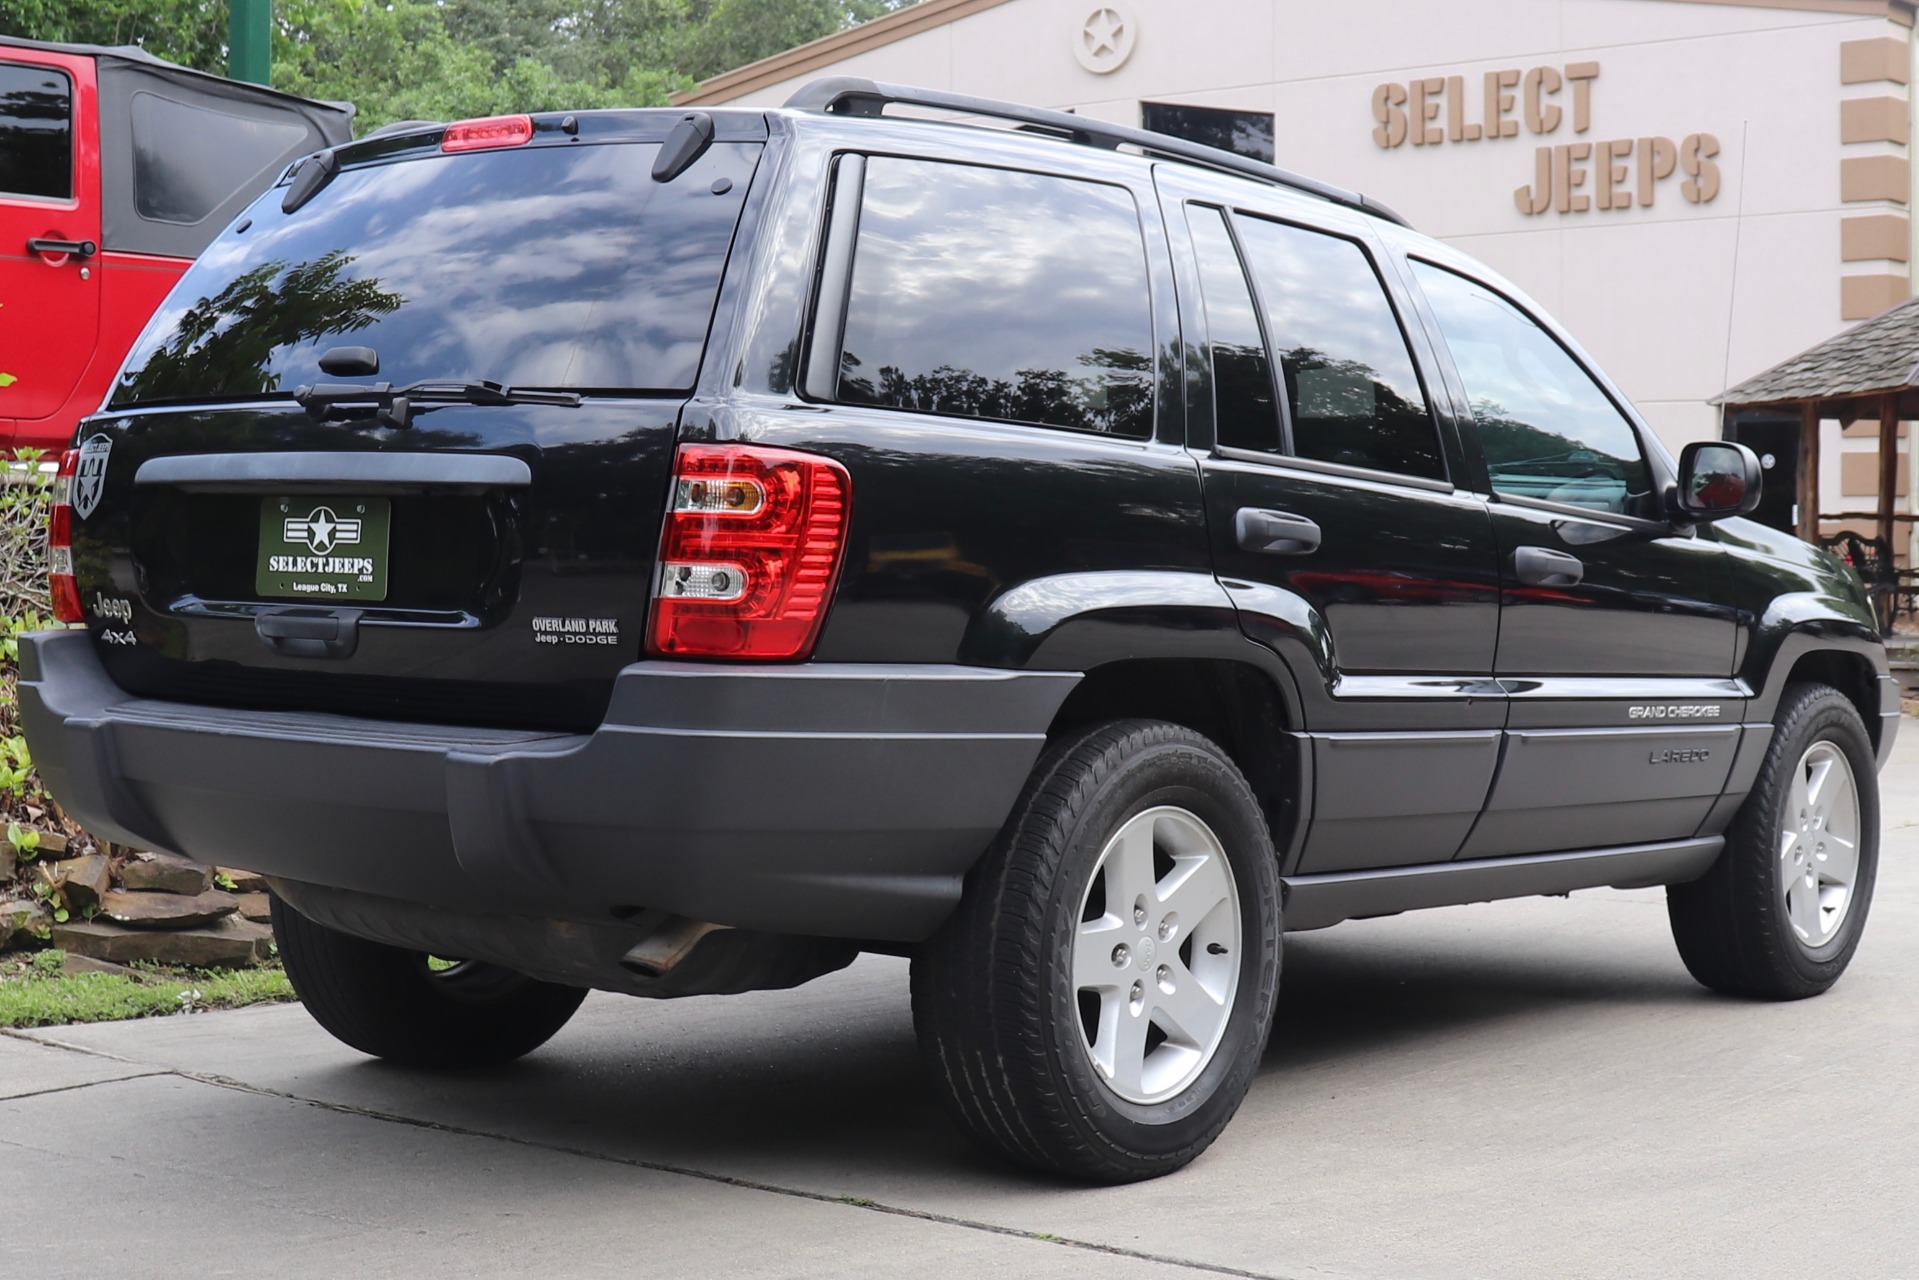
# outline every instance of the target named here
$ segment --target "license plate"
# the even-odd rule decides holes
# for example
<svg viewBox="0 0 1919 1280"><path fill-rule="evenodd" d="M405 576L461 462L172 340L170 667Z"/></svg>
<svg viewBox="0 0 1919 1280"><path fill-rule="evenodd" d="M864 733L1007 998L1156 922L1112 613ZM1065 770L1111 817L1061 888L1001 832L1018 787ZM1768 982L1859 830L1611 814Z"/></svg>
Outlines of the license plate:
<svg viewBox="0 0 1919 1280"><path fill-rule="evenodd" d="M390 519L390 499L369 497L351 498L273 497L262 502L255 591L261 596L320 601L380 601L386 598Z"/></svg>

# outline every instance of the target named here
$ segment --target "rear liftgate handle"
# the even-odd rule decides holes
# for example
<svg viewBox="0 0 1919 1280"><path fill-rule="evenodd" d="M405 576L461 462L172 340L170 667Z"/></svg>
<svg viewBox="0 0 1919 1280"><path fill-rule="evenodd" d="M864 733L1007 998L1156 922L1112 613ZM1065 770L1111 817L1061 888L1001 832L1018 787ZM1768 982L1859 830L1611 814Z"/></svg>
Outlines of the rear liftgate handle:
<svg viewBox="0 0 1919 1280"><path fill-rule="evenodd" d="M1320 527L1311 519L1285 512L1253 508L1239 508L1235 518L1235 532L1239 548L1250 552L1279 555L1303 555L1318 551L1323 536Z"/></svg>
<svg viewBox="0 0 1919 1280"><path fill-rule="evenodd" d="M256 615L255 626L260 639L276 652L285 656L305 658L343 658L351 656L357 646L361 610L294 607L263 612Z"/></svg>
<svg viewBox="0 0 1919 1280"><path fill-rule="evenodd" d="M1544 548L1525 546L1517 549L1513 555L1517 579L1526 585L1548 587L1564 587L1576 585L1583 579L1584 563L1573 555Z"/></svg>

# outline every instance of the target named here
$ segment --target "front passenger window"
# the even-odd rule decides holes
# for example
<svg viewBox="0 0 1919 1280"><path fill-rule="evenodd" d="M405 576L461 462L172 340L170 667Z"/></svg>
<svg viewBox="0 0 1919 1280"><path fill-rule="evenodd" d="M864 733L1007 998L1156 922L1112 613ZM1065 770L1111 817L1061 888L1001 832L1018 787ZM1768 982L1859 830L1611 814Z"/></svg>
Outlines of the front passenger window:
<svg viewBox="0 0 1919 1280"><path fill-rule="evenodd" d="M1414 260L1414 270L1432 308L1469 397L1493 491L1506 495L1567 504L1621 515L1644 507L1651 489L1648 469L1632 426L1590 376L1550 334L1498 293L1452 272Z"/></svg>

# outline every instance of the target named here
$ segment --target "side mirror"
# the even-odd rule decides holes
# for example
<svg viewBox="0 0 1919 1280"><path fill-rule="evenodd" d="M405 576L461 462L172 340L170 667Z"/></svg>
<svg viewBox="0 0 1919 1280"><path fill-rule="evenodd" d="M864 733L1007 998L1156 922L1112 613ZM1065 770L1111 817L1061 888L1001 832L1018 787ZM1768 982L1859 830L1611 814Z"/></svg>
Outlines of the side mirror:
<svg viewBox="0 0 1919 1280"><path fill-rule="evenodd" d="M1705 522L1751 513L1759 504L1762 488L1762 471L1756 455L1747 446L1727 441L1706 441L1687 444L1681 452L1676 500L1682 517L1692 522Z"/></svg>

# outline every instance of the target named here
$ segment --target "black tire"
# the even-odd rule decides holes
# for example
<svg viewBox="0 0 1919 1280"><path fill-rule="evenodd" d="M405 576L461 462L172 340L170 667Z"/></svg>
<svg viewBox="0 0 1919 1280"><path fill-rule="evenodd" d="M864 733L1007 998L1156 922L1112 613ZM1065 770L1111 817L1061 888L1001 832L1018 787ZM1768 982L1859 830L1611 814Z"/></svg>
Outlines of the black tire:
<svg viewBox="0 0 1919 1280"><path fill-rule="evenodd" d="M313 1018L336 1039L369 1055L407 1064L440 1068L475 1068L511 1061L541 1046L565 1025L586 997L583 989L543 982L493 965L466 961L436 973L424 954L357 938L313 923L276 898L272 901L272 924L284 967L295 992Z"/></svg>
<svg viewBox="0 0 1919 1280"><path fill-rule="evenodd" d="M912 970L913 1007L920 1048L943 1106L961 1128L988 1151L1040 1170L1099 1182L1126 1182L1163 1175L1188 1164L1212 1143L1240 1105L1260 1062L1272 1020L1280 972L1280 890L1273 845L1261 811L1239 770L1220 748L1196 732L1169 723L1134 720L1094 725L1052 745L1042 757L1001 833L968 879L962 903L940 933L915 954ZM1164 805L1200 819L1224 850L1232 889L1220 901L1236 902L1241 942L1229 1008L1213 1054L1180 1091L1162 1101L1130 1102L1111 1089L1091 1061L1069 954L1108 839L1134 817ZM1141 971L1154 952L1142 943Z"/></svg>
<svg viewBox="0 0 1919 1280"><path fill-rule="evenodd" d="M1705 876L1691 883L1668 886L1670 926L1684 964L1699 983L1722 993L1769 1000L1793 1000L1820 994L1830 988L1846 969L1861 939L1876 879L1879 837L1879 798L1875 756L1857 709L1837 689L1821 684L1793 684L1786 689L1774 719L1775 728L1753 789L1727 830L1725 849ZM1806 753L1822 742L1837 748L1850 768L1858 800L1858 865L1846 911L1835 933L1821 945L1811 946L1793 927L1786 900L1788 878L1781 852L1780 829L1787 818L1793 777Z"/></svg>

